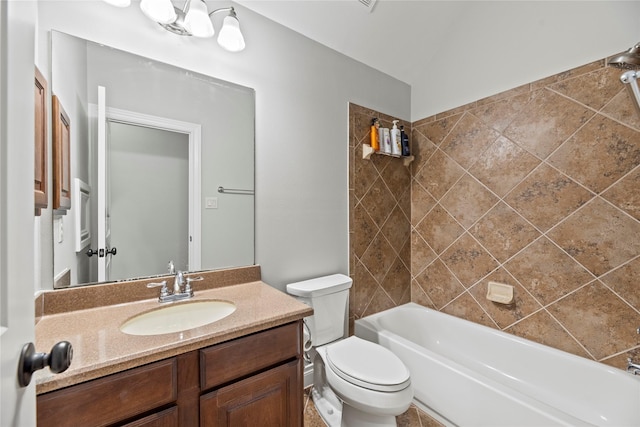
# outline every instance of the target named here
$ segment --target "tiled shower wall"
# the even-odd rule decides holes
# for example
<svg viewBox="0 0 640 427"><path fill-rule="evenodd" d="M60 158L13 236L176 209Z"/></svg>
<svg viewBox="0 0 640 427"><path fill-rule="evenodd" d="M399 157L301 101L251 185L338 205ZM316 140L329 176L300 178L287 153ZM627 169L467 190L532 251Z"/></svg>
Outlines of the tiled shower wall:
<svg viewBox="0 0 640 427"><path fill-rule="evenodd" d="M350 270L353 282L350 298L350 320L381 311L385 309L411 301L411 221L411 176L409 167L405 167L402 159L375 154L369 159L362 159L362 144L370 142L371 118L378 117L382 127L391 128L394 118L350 103L350 192ZM397 126L403 125L406 131L410 131L410 124L400 121Z"/></svg>
<svg viewBox="0 0 640 427"><path fill-rule="evenodd" d="M625 367L627 356L640 357L640 341L635 329L640 325L640 114L635 108L632 96L618 78L622 72L600 61L412 123L411 143L415 161L406 169L400 160L375 155L372 160L361 160L361 143L367 141L371 117L382 115L357 106L351 107L351 270L354 280L351 313L353 319L411 300L429 307L614 366ZM487 284L491 280L515 286L515 303L503 306L486 300Z"/></svg>

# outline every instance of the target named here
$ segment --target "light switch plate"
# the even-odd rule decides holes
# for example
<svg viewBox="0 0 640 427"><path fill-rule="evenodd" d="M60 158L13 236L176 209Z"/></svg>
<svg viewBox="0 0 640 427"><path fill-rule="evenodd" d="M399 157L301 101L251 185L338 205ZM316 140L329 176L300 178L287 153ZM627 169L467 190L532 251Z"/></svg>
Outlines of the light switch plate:
<svg viewBox="0 0 640 427"><path fill-rule="evenodd" d="M58 243L62 243L64 239L64 232L63 221L61 217L58 222Z"/></svg>
<svg viewBox="0 0 640 427"><path fill-rule="evenodd" d="M205 202L205 208L208 209L217 209L218 207L218 198L216 197L206 197Z"/></svg>

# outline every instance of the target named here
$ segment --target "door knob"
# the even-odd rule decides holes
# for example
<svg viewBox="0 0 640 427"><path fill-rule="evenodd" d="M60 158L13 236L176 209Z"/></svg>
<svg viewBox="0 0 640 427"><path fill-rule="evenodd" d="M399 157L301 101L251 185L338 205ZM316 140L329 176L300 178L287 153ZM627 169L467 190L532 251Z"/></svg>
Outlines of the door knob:
<svg viewBox="0 0 640 427"><path fill-rule="evenodd" d="M68 369L71 363L73 355L72 344L66 341L62 341L55 344L49 353L36 353L34 344L30 342L24 345L21 352L18 369L18 382L21 388L29 385L33 373L38 370L48 366L53 373L61 373Z"/></svg>
<svg viewBox="0 0 640 427"><path fill-rule="evenodd" d="M117 252L117 249L114 247L110 249L108 247L106 250L106 254L112 254L110 255L115 256Z"/></svg>
<svg viewBox="0 0 640 427"><path fill-rule="evenodd" d="M98 251L97 250L89 249L84 253L89 257L90 257L94 255L98 255Z"/></svg>

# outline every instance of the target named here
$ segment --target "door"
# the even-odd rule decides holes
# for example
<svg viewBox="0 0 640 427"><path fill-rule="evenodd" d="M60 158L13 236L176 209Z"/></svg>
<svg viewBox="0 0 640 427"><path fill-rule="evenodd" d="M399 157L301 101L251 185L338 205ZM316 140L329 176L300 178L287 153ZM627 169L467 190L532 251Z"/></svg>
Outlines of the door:
<svg viewBox="0 0 640 427"><path fill-rule="evenodd" d="M109 169L109 140L107 136L106 101L106 89L102 86L98 86L98 121L97 125L98 131L98 194L97 192L98 201L98 282L107 281L111 280L111 261L114 254L111 244L110 206Z"/></svg>
<svg viewBox="0 0 640 427"><path fill-rule="evenodd" d="M19 355L24 344L34 340L34 226L33 167L25 167L34 163L34 100L33 93L34 77L36 2L18 1L0 1L0 64L0 134L0 247L0 426L35 426L35 385L33 381L27 388L20 388L17 383L17 371Z"/></svg>
<svg viewBox="0 0 640 427"><path fill-rule="evenodd" d="M167 265L171 260L177 270L190 270L188 256L189 246L189 139L187 134L112 120L107 115L107 133L109 148L109 204L111 241L117 248L118 254L110 270L111 280L115 280L159 274L167 272Z"/></svg>
<svg viewBox="0 0 640 427"><path fill-rule="evenodd" d="M173 260L177 269L194 271L201 269L201 175L201 125L112 107L106 107L104 150L109 152L108 156L102 153L97 157L105 158L103 179L108 195L104 201L104 208L98 208L99 213L104 212L105 229L111 238L111 244L116 246L118 257L110 271L110 280L165 273L168 261ZM156 233L159 237L166 236L166 243L158 243L155 250L144 249L136 255L152 259L157 268L151 272L126 273L121 278L117 275L131 269L134 257L130 257L133 246L122 243L122 219L116 216L122 212L122 173L131 178L130 184L139 178L141 174L161 185L143 195L138 194L139 200L134 205L137 215L146 213L147 219L136 219L129 213L132 222L146 221L145 228L159 221L158 211L169 217L173 209L182 210L180 217L187 216L186 224L180 220L180 226L173 224L161 226ZM148 153L141 160L135 173L127 172L122 169L122 159L138 150ZM187 251L187 261L176 255L168 255L165 250L176 243L181 253ZM136 134L140 141L123 144L120 138L124 133L131 135ZM143 147L154 141L165 148L152 152ZM127 185L130 194L142 190L136 186ZM137 128L141 132L122 132L123 128ZM97 104L92 110L92 116L99 117ZM156 170L144 169L152 166L156 160ZM160 180L156 174L166 171ZM103 122L101 117L98 121L98 129ZM151 261L147 259L143 264L148 265ZM142 226L136 233L143 232ZM98 228L98 236L103 235ZM130 232L128 238L135 237ZM176 148L167 148L175 144ZM140 240L148 240L148 236ZM107 261L114 255L109 255Z"/></svg>
<svg viewBox="0 0 640 427"><path fill-rule="evenodd" d="M204 395L200 397L200 425L204 427L227 426L238 427L253 426L276 427L298 427L302 425L302 399L297 391L300 384L299 377L299 361L293 361L245 379Z"/></svg>

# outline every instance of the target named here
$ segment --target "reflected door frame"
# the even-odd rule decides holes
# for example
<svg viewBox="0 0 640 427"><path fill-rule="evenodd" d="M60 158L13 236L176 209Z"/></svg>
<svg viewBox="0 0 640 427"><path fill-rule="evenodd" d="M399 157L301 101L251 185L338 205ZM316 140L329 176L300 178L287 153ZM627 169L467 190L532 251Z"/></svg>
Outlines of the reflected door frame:
<svg viewBox="0 0 640 427"><path fill-rule="evenodd" d="M105 114L106 121L158 129L180 133L188 135L189 153L189 223L188 262L190 271L196 271L201 269L201 182L201 124L187 122L111 107L105 107ZM90 109L95 111L97 117L97 105L91 104Z"/></svg>

